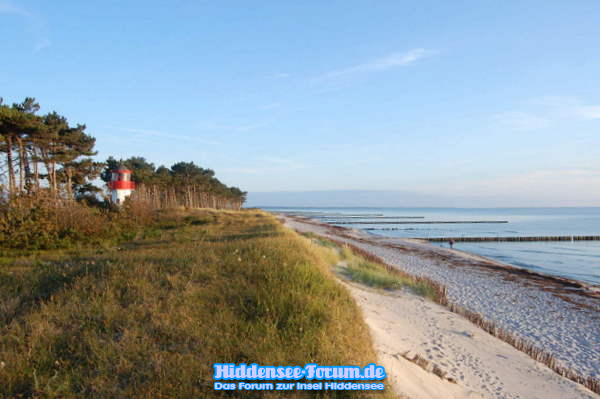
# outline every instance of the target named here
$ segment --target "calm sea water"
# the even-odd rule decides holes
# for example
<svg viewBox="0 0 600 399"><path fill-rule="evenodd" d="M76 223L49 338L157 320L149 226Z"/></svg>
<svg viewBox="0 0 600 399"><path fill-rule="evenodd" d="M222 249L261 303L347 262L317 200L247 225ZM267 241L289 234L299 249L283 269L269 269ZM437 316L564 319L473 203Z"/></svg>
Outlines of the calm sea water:
<svg viewBox="0 0 600 399"><path fill-rule="evenodd" d="M342 224L345 228L368 229L369 233L384 236L410 238L452 237L543 236L586 235L600 235L600 208L491 208L487 209L429 208L264 208L268 210L283 212L305 212L327 222L346 221L395 221L394 216L422 216L424 219L396 219L403 222L420 221L442 221L507 220L507 224ZM538 271L544 273L558 275L600 285L600 241L576 241L574 242L504 242L456 243L454 248L495 259L505 263ZM343 217L349 215L365 215L363 219ZM387 217L381 219L374 215ZM436 244L444 247L448 244ZM385 230L392 228L398 230Z"/></svg>

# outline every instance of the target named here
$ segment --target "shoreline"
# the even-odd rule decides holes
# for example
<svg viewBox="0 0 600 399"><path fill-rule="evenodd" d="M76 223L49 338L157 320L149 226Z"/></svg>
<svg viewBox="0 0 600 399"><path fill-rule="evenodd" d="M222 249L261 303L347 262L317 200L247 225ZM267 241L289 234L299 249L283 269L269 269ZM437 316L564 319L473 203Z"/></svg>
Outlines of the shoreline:
<svg viewBox="0 0 600 399"><path fill-rule="evenodd" d="M485 263L490 267L497 268L501 271L519 274L532 277L536 279L545 279L554 283L562 285L566 288L570 289L569 293L576 292L581 295L588 296L596 298L600 298L600 284L596 284L563 276L537 271L524 267L510 264L491 258L471 252L459 249L448 249L431 244L428 240L408 238L396 238L379 236L386 239L401 240L408 243L411 242L423 245L427 245L432 248L439 248L446 251L450 251L454 255L462 256L467 259L475 259Z"/></svg>
<svg viewBox="0 0 600 399"><path fill-rule="evenodd" d="M571 288L576 289L579 294L596 298L600 298L600 284L596 284L571 278L553 274L541 272L524 267L513 265L491 258L471 252L458 249L450 249L433 245L428 239L396 237L389 237L368 232L363 232L357 229L353 229L341 227L341 228L349 231L358 236L363 235L367 239L374 239L377 241L393 242L398 241L405 244L417 244L421 246L427 246L427 250L434 252L440 250L448 254L465 258L465 260L477 260L483 263L490 267L497 268L501 271L515 273L519 273L539 279L546 279L555 283ZM338 228L338 226L330 226L334 228ZM569 293L574 293L572 289ZM443 239L448 241L448 238Z"/></svg>
<svg viewBox="0 0 600 399"><path fill-rule="evenodd" d="M600 388L600 295L596 289L578 281L560 277L544 275L465 252L441 248L420 240L389 238L306 219L285 217L292 225L348 243L379 257L391 266L418 277L427 277L447 288L450 309L468 318L474 323L537 360L551 367L554 371L598 392Z"/></svg>

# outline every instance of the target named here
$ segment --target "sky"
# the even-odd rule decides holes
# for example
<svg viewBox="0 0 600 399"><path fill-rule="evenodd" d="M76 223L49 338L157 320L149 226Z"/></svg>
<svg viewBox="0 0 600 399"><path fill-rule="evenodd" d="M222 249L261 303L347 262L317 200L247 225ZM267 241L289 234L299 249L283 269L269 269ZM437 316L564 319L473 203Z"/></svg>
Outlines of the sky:
<svg viewBox="0 0 600 399"><path fill-rule="evenodd" d="M97 138L98 158L141 156L158 165L188 160L214 170L222 181L253 193L276 192L315 192L335 189L334 196L352 190L415 193L397 205L410 206L425 196L441 207L448 198L459 198L458 206L600 206L600 2L596 0L494 1L307 0L303 1L82 1L0 0L0 97L10 104L31 95L41 103L43 113L56 110L74 123L86 123L88 133Z"/></svg>

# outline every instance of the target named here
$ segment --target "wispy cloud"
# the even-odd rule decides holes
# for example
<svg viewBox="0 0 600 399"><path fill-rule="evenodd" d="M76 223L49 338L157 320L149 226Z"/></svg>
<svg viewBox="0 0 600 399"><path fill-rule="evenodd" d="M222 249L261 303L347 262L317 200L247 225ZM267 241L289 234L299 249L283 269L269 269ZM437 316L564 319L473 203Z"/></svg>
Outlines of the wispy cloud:
<svg viewBox="0 0 600 399"><path fill-rule="evenodd" d="M392 53L380 58L367 62L344 68L331 71L316 77L312 80L320 81L345 78L361 74L377 72L381 72L396 68L403 67L413 64L419 60L434 55L436 51L421 48L417 48L406 52L397 53Z"/></svg>
<svg viewBox="0 0 600 399"><path fill-rule="evenodd" d="M10 14L26 16L31 16L31 14L25 9L16 5L13 3L6 0L0 0L0 14Z"/></svg>
<svg viewBox="0 0 600 399"><path fill-rule="evenodd" d="M600 120L600 105L586 103L582 99L572 96L546 96L531 99L525 103L529 111L510 111L497 113L493 115L494 121L516 130L532 130L545 128L562 121L589 120Z"/></svg>
<svg viewBox="0 0 600 399"><path fill-rule="evenodd" d="M548 107L557 108L565 108L570 107L581 104L581 100L577 97L573 96L543 96L541 97L537 97L530 100L529 103L536 106Z"/></svg>
<svg viewBox="0 0 600 399"><path fill-rule="evenodd" d="M264 156L259 158L259 161L264 162L271 163L269 164L286 165L297 165L297 162L292 160L288 158L277 157L271 156Z"/></svg>
<svg viewBox="0 0 600 399"><path fill-rule="evenodd" d="M254 130L258 129L262 127L268 126L268 123L264 122L262 123L258 123L243 125L235 126L234 125L233 130L240 132L245 132Z"/></svg>
<svg viewBox="0 0 600 399"><path fill-rule="evenodd" d="M243 167L239 167L241 168L224 168L220 169L220 172L226 173L241 174L256 174L258 175L263 174L267 171L265 169L261 168Z"/></svg>
<svg viewBox="0 0 600 399"><path fill-rule="evenodd" d="M51 46L52 44L50 40L44 38L35 46L33 52L38 52L42 50Z"/></svg>
<svg viewBox="0 0 600 399"><path fill-rule="evenodd" d="M279 73L275 75L275 78L279 79L283 79L291 77L291 74L287 73Z"/></svg>
<svg viewBox="0 0 600 399"><path fill-rule="evenodd" d="M586 106L579 106L574 108L575 113L579 116L585 119L600 119L600 105L590 105Z"/></svg>
<svg viewBox="0 0 600 399"><path fill-rule="evenodd" d="M38 15L25 8L20 6L15 3L8 0L0 0L0 14L11 15L16 15L24 18L28 22L27 24L29 29L36 39L36 43L32 50L35 53L51 46L51 41L46 36L43 19Z"/></svg>
<svg viewBox="0 0 600 399"><path fill-rule="evenodd" d="M509 128L517 130L533 130L547 127L551 124L550 120L540 116L524 112L515 111L496 113L493 117L495 121Z"/></svg>
<svg viewBox="0 0 600 399"><path fill-rule="evenodd" d="M206 131L214 130L234 132L245 132L255 130L269 125L269 122L262 122L242 124L225 124L210 122L203 122L198 125L199 129Z"/></svg>
<svg viewBox="0 0 600 399"><path fill-rule="evenodd" d="M215 145L220 143L216 141L204 139L199 137L188 135L172 134L172 133L154 130L132 128L118 127L117 129L127 132L136 133L137 138L142 137L160 137L169 138L177 140L189 141L198 143Z"/></svg>
<svg viewBox="0 0 600 399"><path fill-rule="evenodd" d="M281 106L281 103L277 102L273 102L273 103L266 104L260 107L261 110L269 110L273 109L278 108Z"/></svg>
<svg viewBox="0 0 600 399"><path fill-rule="evenodd" d="M239 167L227 168L220 170L223 172L241 174L264 175L281 172L287 172L307 168L307 165L301 162L292 159L272 156L264 156L256 159L252 162L246 165Z"/></svg>
<svg viewBox="0 0 600 399"><path fill-rule="evenodd" d="M545 110L558 118L596 119L600 119L600 105L587 103L580 98L573 96L550 96L538 98L533 100L533 103L545 107Z"/></svg>

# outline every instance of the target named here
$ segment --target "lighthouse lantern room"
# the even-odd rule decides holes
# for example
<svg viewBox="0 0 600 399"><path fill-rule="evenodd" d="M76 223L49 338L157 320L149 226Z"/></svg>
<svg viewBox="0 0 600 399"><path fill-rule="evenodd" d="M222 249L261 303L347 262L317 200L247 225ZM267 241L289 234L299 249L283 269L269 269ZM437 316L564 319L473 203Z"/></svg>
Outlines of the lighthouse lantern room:
<svg viewBox="0 0 600 399"><path fill-rule="evenodd" d="M120 167L111 171L111 179L108 186L111 191L111 201L116 204L122 204L125 199L130 195L135 188L135 183L131 179L131 171L122 167Z"/></svg>

